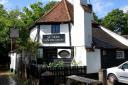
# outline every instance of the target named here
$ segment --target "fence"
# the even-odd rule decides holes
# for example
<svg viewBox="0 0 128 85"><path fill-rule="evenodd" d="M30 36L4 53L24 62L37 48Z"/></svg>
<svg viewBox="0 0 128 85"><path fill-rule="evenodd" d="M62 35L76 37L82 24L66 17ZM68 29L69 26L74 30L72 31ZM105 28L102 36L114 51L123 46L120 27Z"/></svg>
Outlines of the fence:
<svg viewBox="0 0 128 85"><path fill-rule="evenodd" d="M37 65L30 65L28 71L28 73L35 77L39 77L38 78L42 76L40 75L46 75L44 74L51 76L59 77L73 75L77 75L82 76L86 75L86 66L72 66L58 67L44 67L40 65L41 66Z"/></svg>

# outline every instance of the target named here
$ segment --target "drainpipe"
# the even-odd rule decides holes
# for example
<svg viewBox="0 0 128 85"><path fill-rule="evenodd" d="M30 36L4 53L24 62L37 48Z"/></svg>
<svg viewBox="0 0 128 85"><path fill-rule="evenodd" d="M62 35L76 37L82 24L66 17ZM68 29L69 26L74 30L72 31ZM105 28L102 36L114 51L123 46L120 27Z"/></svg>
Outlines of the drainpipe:
<svg viewBox="0 0 128 85"><path fill-rule="evenodd" d="M40 36L40 25L38 25L37 28L37 41L39 44Z"/></svg>
<svg viewBox="0 0 128 85"><path fill-rule="evenodd" d="M71 25L72 24L68 23L69 31L69 40L70 48L72 46L71 37Z"/></svg>

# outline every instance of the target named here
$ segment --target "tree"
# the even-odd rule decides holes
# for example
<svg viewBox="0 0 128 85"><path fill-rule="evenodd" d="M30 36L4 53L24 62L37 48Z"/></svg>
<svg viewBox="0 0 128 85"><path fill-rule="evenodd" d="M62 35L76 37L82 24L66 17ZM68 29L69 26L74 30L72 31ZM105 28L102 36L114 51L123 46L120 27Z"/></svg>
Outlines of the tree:
<svg viewBox="0 0 128 85"><path fill-rule="evenodd" d="M124 31L127 31L123 29L127 28L126 27L126 19L125 19L123 11L118 9L116 9L111 12L107 14L109 15L105 16L106 17L102 20L104 21L102 22L105 27L113 31L118 31L119 32L120 31L123 35Z"/></svg>
<svg viewBox="0 0 128 85"><path fill-rule="evenodd" d="M17 38L17 44L18 48L22 49L22 48L26 47L26 43L30 44L32 43L28 42L29 36L29 27L41 16L48 10L52 7L54 6L54 2L51 2L45 5L44 5L40 2L38 2L30 5L30 9L26 7L24 7L22 12L17 9L12 10L8 11L5 10L3 5L0 4L0 46L1 50L0 48L1 57L7 57L11 47L10 43L11 41L9 36L10 32L10 29L15 28L20 30L20 36L21 37Z"/></svg>
<svg viewBox="0 0 128 85"><path fill-rule="evenodd" d="M19 37L18 41L19 39L18 44L22 49L22 47L26 47L26 43L28 43L29 35L29 28L32 24L33 26L33 24L37 19L43 15L50 9L54 6L56 2L49 2L48 4L44 5L42 4L44 3L38 2L35 3L30 5L30 8L24 7L23 9L23 13L20 14L21 19L20 20L22 21L17 21L22 25L18 26L20 27L20 39Z"/></svg>
<svg viewBox="0 0 128 85"><path fill-rule="evenodd" d="M53 1L50 2L44 6L43 11L45 12L43 14L49 11L57 2Z"/></svg>
<svg viewBox="0 0 128 85"><path fill-rule="evenodd" d="M25 57L23 56L21 57L24 57L23 59L27 58L28 60L28 62L24 63L25 64L21 63L23 65L20 67L24 69L21 73L23 72L23 74L25 78L27 63L29 62L30 59L30 62L32 57L36 57L37 51L39 44L38 42L31 41L29 37L29 30L30 32L29 28L35 23L35 21L39 18L48 10L51 9L51 8L54 4L47 7L46 7L49 3L47 5L43 6L44 5L40 2L36 2L38 3L31 4L30 7L31 8L24 7L23 9L23 13L20 15L21 19L19 20L23 21L19 23L23 23L21 27L20 25L21 30L20 28L20 36L17 41L18 46L18 50L22 53L25 54ZM44 10L45 6L47 9L47 10ZM24 73L25 71L25 75Z"/></svg>
<svg viewBox="0 0 128 85"><path fill-rule="evenodd" d="M2 61L1 59L0 64L4 64L7 63L7 58L8 54L6 53L8 53L10 49L8 48L10 48L9 44L11 43L7 40L9 39L9 34L8 36L9 32L9 29L7 25L8 20L7 16L8 18L8 13L7 12L4 8L4 6L0 4L0 52L1 56L0 57L2 57Z"/></svg>
<svg viewBox="0 0 128 85"><path fill-rule="evenodd" d="M123 33L124 34L128 34L128 13L126 13L125 16L125 27Z"/></svg>
<svg viewBox="0 0 128 85"><path fill-rule="evenodd" d="M37 2L33 4L30 5L30 8L24 7L23 9L24 15L23 16L23 20L27 27L30 27L36 20L42 16L56 4L56 2L52 2L54 1L50 2L49 3L45 5L44 6L42 2Z"/></svg>
<svg viewBox="0 0 128 85"><path fill-rule="evenodd" d="M94 21L95 21L99 24L101 24L102 20L103 19L99 19L97 15L94 13L93 12Z"/></svg>

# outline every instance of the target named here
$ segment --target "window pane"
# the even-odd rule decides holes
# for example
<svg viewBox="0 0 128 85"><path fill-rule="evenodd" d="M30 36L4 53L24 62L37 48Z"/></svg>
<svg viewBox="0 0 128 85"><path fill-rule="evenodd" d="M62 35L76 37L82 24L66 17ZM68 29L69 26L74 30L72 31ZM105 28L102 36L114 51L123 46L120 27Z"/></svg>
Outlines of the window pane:
<svg viewBox="0 0 128 85"><path fill-rule="evenodd" d="M124 69L128 69L128 64L126 63L122 66Z"/></svg>
<svg viewBox="0 0 128 85"><path fill-rule="evenodd" d="M56 33L60 33L60 25L56 25Z"/></svg>
<svg viewBox="0 0 128 85"><path fill-rule="evenodd" d="M116 59L125 59L124 55L124 51L117 51L116 54Z"/></svg>
<svg viewBox="0 0 128 85"><path fill-rule="evenodd" d="M52 25L51 29L51 33L60 33L60 25L58 24L54 25Z"/></svg>

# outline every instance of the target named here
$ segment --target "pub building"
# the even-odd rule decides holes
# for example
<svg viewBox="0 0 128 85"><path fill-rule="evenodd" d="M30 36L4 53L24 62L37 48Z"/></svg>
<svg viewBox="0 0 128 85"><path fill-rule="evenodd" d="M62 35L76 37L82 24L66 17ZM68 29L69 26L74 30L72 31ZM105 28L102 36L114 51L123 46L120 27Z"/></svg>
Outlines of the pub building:
<svg viewBox="0 0 128 85"><path fill-rule="evenodd" d="M92 5L90 4L85 0L73 0L73 2L71 2L67 0L61 0L61 1L57 3L54 7L36 21L34 25L30 30L30 37L33 41L37 41L41 44L40 45L38 49L38 54L37 59L41 60L41 59L47 64L51 62L58 61L63 61L65 66L75 66L73 65L82 66L86 66L87 68L87 73L95 73L99 71L99 69L104 68L121 63L124 61L128 60L127 56L128 54L127 50L128 48L128 40L117 34L101 26L95 22L93 18L93 14Z"/></svg>

